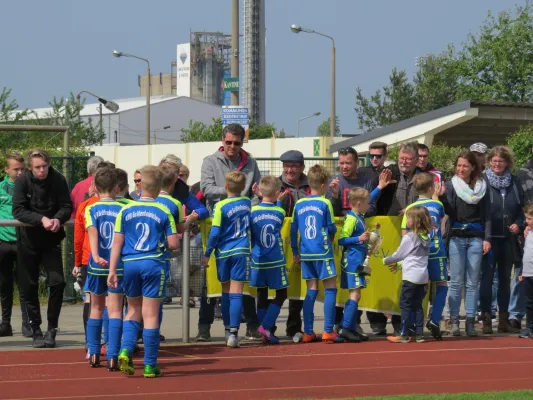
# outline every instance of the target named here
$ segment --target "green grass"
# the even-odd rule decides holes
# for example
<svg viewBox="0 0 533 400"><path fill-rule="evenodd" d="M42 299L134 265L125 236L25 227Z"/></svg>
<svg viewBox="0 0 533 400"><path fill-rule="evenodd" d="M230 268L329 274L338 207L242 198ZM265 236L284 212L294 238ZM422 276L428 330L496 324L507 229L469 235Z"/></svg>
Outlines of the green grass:
<svg viewBox="0 0 533 400"><path fill-rule="evenodd" d="M368 400L513 400L517 399L524 400L533 400L533 390L526 390L522 391L509 391L501 392L479 393L442 394L405 395L397 396L369 397L347 398L338 400L355 400L359 399ZM294 400L311 400L309 399L291 399Z"/></svg>

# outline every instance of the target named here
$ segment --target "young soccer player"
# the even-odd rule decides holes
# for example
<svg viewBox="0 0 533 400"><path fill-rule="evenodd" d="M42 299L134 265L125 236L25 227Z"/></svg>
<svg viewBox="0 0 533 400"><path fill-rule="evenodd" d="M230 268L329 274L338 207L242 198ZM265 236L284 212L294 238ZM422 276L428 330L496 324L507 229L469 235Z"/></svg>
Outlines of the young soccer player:
<svg viewBox="0 0 533 400"><path fill-rule="evenodd" d="M142 196L139 200L124 206L117 216L115 227L115 240L112 249L108 284L112 289L118 286L117 269L121 256L124 266L123 286L128 300L128 312L123 325L122 347L118 359L121 371L128 375L133 375L135 370L132 360L132 356L138 336L141 318L144 322L143 338L144 348L144 377L151 378L162 376L162 372L157 363L157 359L160 341L159 320L160 301L165 297L166 282L164 253L164 243L171 250L176 250L179 246L174 219L166 207L155 201L161 189L162 181L162 171L156 166L146 166L141 169L141 180Z"/></svg>
<svg viewBox="0 0 533 400"><path fill-rule="evenodd" d="M438 192L433 175L428 173L423 173L415 176L413 182L415 189L419 195L419 199L407 207L406 210L412 207L419 206L425 207L429 213L433 227L433 238L431 242L429 255L428 266L429 279L435 286L431 315L426 325L436 340L442 340L442 334L440 330L440 323L445 305L448 288L448 275L446 261L446 252L441 230L441 221L445 214L443 205L438 199ZM402 232L404 235L410 230L407 224L407 219L405 215L402 221ZM473 328L474 321L470 321ZM476 330L472 328L473 334Z"/></svg>
<svg viewBox="0 0 533 400"><path fill-rule="evenodd" d="M222 285L222 317L226 330L227 346L232 348L239 347L238 332L241 320L243 289L244 283L249 281L250 269L250 224L251 202L249 198L240 195L244 190L246 182L246 177L241 171L232 171L226 175L225 186L227 198L215 204L211 229L205 254L202 260L203 266L208 267L209 258L214 250L217 267L217 276Z"/></svg>
<svg viewBox="0 0 533 400"><path fill-rule="evenodd" d="M321 340L314 332L314 306L318 293L318 281L322 279L325 290L324 307L324 332L322 336L322 341L331 343L344 341L333 329L335 317L335 307L337 290L336 283L336 272L334 261L332 243L336 231L336 227L332 205L330 201L323 197L327 190L329 174L327 170L320 165L314 165L308 171L308 182L311 189L311 195L298 201L295 205L290 233L294 263L301 263L302 279L306 281L307 291L303 306L304 328L303 342L308 343Z"/></svg>
<svg viewBox="0 0 533 400"><path fill-rule="evenodd" d="M424 316L423 311L423 300L427 292L427 286L429 278L428 271L428 260L433 228L428 210L421 206L413 206L406 211L407 225L411 230L403 237L397 252L383 260L384 265L389 265L389 269L394 272L401 268L402 272L402 288L400 301L401 315L401 331L399 336L391 336L387 339L393 343L410 343L409 330L412 312L416 314L416 341L420 343L424 342L423 331Z"/></svg>
<svg viewBox="0 0 533 400"><path fill-rule="evenodd" d="M520 332L519 337L522 338L529 338L533 339L533 203L529 203L524 209L526 224L529 229L529 232L525 240L523 259L523 265L521 277L521 290L524 295L524 299L526 314L526 327Z"/></svg>
<svg viewBox="0 0 533 400"><path fill-rule="evenodd" d="M122 330L122 310L123 304L122 267L121 263L117 267L118 284L116 288L107 288L107 282L110 254L113 243L115 219L123 205L115 200L117 188L115 169L107 167L97 169L94 178L94 184L100 200L87 208L85 212L86 227L91 251L88 266L88 274L85 289L91 296L91 305L90 316L87 322L87 339L90 355L89 364L93 367L99 367L101 352L100 343L102 332L104 309L107 306L109 320L108 325L108 345L107 352L108 370L113 371L118 370L118 355Z"/></svg>
<svg viewBox="0 0 533 400"><path fill-rule="evenodd" d="M132 200L125 197L128 192L129 192L128 175L126 171L122 169L117 168L115 169L117 176L118 193L115 200L124 205L129 204Z"/></svg>
<svg viewBox="0 0 533 400"><path fill-rule="evenodd" d="M277 177L269 175L261 178L259 185L259 189L262 199L260 204L252 208L251 218L252 224L252 257L250 286L257 287L257 315L261 324L257 332L263 336L265 343L279 344L279 339L273 334L273 329L287 295L288 279L286 271L286 261L283 246L283 242L280 234L285 216L285 211L276 205L281 189L281 182ZM268 289L276 290L276 297L268 304Z"/></svg>

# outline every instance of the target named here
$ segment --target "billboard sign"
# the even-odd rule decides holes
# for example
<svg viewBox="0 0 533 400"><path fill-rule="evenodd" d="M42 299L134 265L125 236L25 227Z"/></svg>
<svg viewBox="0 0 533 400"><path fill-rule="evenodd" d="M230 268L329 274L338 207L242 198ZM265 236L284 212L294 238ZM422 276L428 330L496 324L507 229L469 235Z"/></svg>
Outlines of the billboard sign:
<svg viewBox="0 0 533 400"><path fill-rule="evenodd" d="M233 92L235 91L239 91L239 79L238 77L234 77L232 78L224 78L223 83L224 92L225 91L229 91Z"/></svg>
<svg viewBox="0 0 533 400"><path fill-rule="evenodd" d="M177 61L176 82L177 90L176 92L177 96L182 96L191 97L191 72L190 68L191 56L191 47L189 42L185 44L177 44Z"/></svg>
<svg viewBox="0 0 533 400"><path fill-rule="evenodd" d="M243 126L245 130L245 142L249 141L248 140L249 132L249 115L248 106L222 106L222 123L223 127L224 127L230 124L237 123Z"/></svg>

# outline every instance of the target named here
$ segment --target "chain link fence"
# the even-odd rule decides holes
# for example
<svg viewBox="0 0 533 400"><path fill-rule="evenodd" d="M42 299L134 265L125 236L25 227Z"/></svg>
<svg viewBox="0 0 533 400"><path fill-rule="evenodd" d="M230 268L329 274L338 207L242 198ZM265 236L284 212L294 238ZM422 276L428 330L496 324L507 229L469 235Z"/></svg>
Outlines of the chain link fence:
<svg viewBox="0 0 533 400"><path fill-rule="evenodd" d="M206 283L205 267L202 266L201 261L203 253L202 247L190 247L189 282L189 297L201 297ZM179 251L173 252L170 262L170 280L167 285L167 296L172 297L182 297L183 258L183 253L181 249Z"/></svg>

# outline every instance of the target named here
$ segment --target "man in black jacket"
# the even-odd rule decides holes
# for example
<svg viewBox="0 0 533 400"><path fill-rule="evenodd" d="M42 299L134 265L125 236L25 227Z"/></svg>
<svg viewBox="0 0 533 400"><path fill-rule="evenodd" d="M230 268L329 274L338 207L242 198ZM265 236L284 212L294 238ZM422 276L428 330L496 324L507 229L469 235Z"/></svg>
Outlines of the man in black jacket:
<svg viewBox="0 0 533 400"><path fill-rule="evenodd" d="M61 241L66 237L62 225L69 220L72 210L72 204L67 183L64 177L50 166L50 156L46 151L39 149L33 149L28 152L27 163L28 170L16 179L13 197L13 218L32 226L17 228L17 257L19 286L24 295L31 327L33 332L33 347L37 348L50 347L55 347L55 340L62 303L65 284L61 253ZM48 327L44 337L40 327L42 322L41 317L38 289L40 264L44 267L48 281L49 291L48 312L47 310Z"/></svg>

